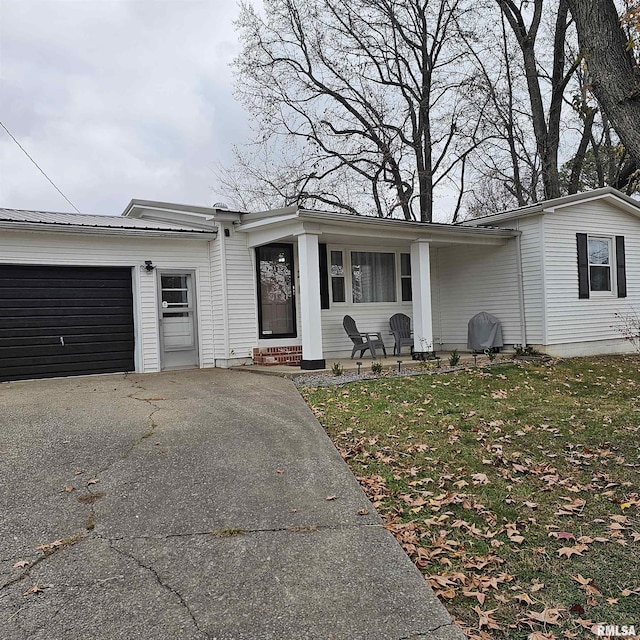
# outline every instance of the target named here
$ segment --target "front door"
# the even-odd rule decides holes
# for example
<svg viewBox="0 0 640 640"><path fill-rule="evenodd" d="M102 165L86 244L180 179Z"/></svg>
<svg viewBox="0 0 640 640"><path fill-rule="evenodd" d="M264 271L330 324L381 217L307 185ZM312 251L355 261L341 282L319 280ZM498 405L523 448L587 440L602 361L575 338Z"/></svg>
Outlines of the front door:
<svg viewBox="0 0 640 640"><path fill-rule="evenodd" d="M161 271L159 275L159 307L161 360L161 370L198 367L198 353L196 329L197 328L194 287L194 276L193 272Z"/></svg>
<svg viewBox="0 0 640 640"><path fill-rule="evenodd" d="M259 326L259 338L276 338L297 337L294 286L293 246L288 244L272 244L256 248L257 264Z"/></svg>

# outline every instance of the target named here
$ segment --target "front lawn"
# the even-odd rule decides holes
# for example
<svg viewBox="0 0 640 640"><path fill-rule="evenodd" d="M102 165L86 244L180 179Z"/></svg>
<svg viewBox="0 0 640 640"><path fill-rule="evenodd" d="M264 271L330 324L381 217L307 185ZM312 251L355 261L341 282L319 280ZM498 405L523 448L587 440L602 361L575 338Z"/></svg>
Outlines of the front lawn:
<svg viewBox="0 0 640 640"><path fill-rule="evenodd" d="M303 389L303 394L387 524L463 629L473 638L551 639L593 637L589 630L595 624L633 625L640 629L640 355L500 365L439 375L381 379L322 389Z"/></svg>

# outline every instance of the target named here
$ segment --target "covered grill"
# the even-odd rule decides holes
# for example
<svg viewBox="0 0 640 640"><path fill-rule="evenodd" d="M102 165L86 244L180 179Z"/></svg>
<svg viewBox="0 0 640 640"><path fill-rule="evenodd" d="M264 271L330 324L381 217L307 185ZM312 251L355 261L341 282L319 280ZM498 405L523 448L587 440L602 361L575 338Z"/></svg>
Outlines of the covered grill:
<svg viewBox="0 0 640 640"><path fill-rule="evenodd" d="M480 312L469 320L468 327L468 341L467 346L471 351L478 352L497 349L503 346L502 330L500 321L494 316L486 312Z"/></svg>

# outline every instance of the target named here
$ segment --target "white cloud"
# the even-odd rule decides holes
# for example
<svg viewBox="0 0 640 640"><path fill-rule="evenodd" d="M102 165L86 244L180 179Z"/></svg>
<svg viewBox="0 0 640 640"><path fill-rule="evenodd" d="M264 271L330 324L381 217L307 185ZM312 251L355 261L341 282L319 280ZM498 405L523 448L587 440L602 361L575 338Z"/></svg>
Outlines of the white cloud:
<svg viewBox="0 0 640 640"><path fill-rule="evenodd" d="M231 147L248 135L246 116L232 96L232 76L228 65L238 50L232 25L237 10L234 0L0 0L0 115L5 124L56 183L82 212L118 214L132 197L210 205L213 176L208 169L214 162L229 160ZM68 206L4 132L0 131L0 206L70 211Z"/></svg>

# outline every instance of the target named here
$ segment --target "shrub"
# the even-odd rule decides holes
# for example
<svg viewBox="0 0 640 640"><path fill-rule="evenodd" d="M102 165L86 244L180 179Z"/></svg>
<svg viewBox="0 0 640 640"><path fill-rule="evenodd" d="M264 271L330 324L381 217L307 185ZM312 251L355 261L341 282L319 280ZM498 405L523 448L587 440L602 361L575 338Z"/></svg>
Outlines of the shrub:
<svg viewBox="0 0 640 640"><path fill-rule="evenodd" d="M331 370L333 375L337 377L343 374L343 367L339 362L335 362L334 364L333 362L332 368Z"/></svg>
<svg viewBox="0 0 640 640"><path fill-rule="evenodd" d="M371 366L371 370L374 374L378 374L382 373L383 367L382 368L382 363L378 362L373 362Z"/></svg>
<svg viewBox="0 0 640 640"><path fill-rule="evenodd" d="M449 365L453 367L457 365L460 361L460 357L459 353L457 349L453 349L450 354L449 359Z"/></svg>

